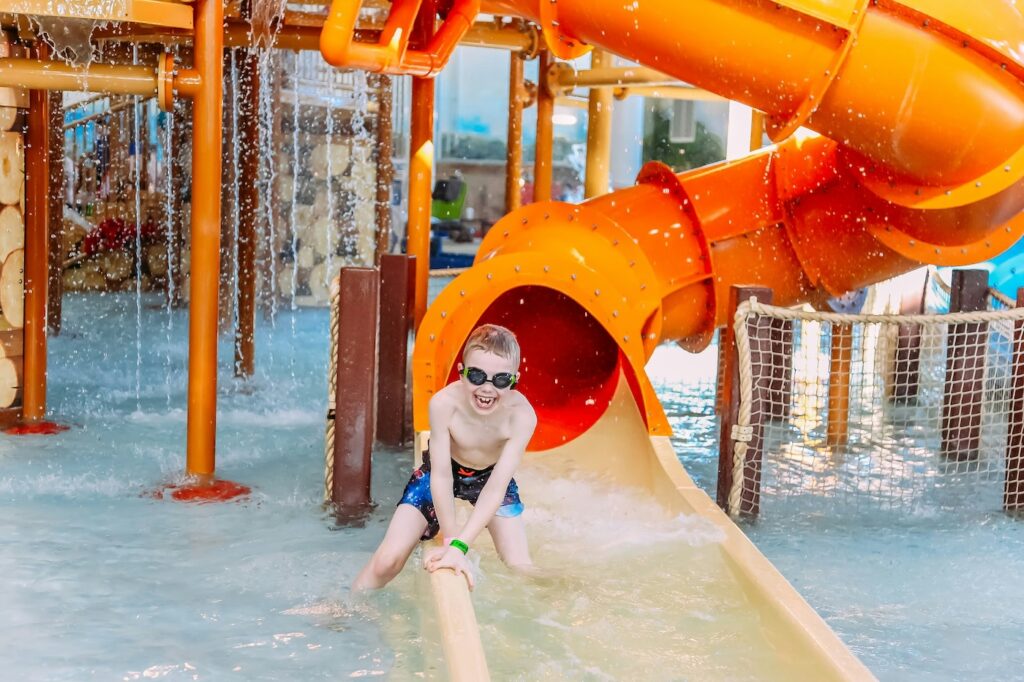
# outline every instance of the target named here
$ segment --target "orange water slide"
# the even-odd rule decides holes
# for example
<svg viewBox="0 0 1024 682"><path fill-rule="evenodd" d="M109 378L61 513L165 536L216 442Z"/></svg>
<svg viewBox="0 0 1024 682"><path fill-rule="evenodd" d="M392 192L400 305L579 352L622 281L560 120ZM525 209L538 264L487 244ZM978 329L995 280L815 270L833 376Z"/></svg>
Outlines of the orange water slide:
<svg viewBox="0 0 1024 682"><path fill-rule="evenodd" d="M656 163L645 167L635 186L574 206L554 203L528 206L496 223L482 244L476 266L443 292L422 322L414 363L416 429L427 429L426 403L431 393L449 381L463 340L478 322L501 321L516 330L524 346L523 390L540 407L541 427L531 447L541 450L576 437L599 417L621 362L652 434L667 434L668 425L642 369L657 343L672 339L693 350L703 347L724 319L727 287L739 283L771 286L777 303L817 302L928 263L955 265L979 262L1012 245L1024 232L1024 68L1024 19L1018 6L1000 1L973 3L969 13L958 0L926 3L716 0L661 1L571 0L544 3L499 0L484 3L484 10L524 15L541 23L549 41L569 57L588 44L605 48L767 112L774 136L786 137L799 125L819 130L821 137L793 138L746 158L678 175Z"/></svg>

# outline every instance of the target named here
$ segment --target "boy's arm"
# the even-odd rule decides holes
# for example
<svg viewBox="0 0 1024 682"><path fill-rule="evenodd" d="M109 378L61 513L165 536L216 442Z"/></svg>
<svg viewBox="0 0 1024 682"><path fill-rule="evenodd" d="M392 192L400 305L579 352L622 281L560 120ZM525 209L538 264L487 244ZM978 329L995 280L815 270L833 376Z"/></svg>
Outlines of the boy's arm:
<svg viewBox="0 0 1024 682"><path fill-rule="evenodd" d="M474 507L471 515L463 528L454 536L471 545L480 533L493 518L504 500L508 485L522 460L527 445L533 434L537 421L535 414L531 407L527 406L522 409L517 409L512 419L511 429L513 434L504 446L497 462Z"/></svg>
<svg viewBox="0 0 1024 682"><path fill-rule="evenodd" d="M436 395L430 400L429 407L430 432L429 447L431 465L430 480L430 492L443 539L455 537L456 525L456 517L454 505L453 482L451 466L451 442L449 428L454 408Z"/></svg>

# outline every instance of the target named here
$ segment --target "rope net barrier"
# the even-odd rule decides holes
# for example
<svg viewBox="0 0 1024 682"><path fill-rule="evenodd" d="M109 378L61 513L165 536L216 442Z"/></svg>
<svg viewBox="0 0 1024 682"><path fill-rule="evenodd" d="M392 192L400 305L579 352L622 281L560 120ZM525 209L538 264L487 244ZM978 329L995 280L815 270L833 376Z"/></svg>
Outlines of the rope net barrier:
<svg viewBox="0 0 1024 682"><path fill-rule="evenodd" d="M752 299L739 305L734 321L739 375L739 414L733 429L732 485L728 488L728 509L741 516L752 492L759 497L760 515L834 511L838 508L941 509L961 507L966 499L984 508L1024 508L1024 310L990 295L991 310L967 313L900 315L854 315L816 312L763 305Z"/></svg>

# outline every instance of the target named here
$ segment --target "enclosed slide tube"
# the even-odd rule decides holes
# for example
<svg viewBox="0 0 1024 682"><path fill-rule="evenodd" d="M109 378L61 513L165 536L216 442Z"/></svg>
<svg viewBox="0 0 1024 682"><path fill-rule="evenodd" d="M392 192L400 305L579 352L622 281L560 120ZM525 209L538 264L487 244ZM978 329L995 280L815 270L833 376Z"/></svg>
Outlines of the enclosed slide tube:
<svg viewBox="0 0 1024 682"><path fill-rule="evenodd" d="M1010 246L1024 234L1024 67L1024 19L1015 4L1001 1L915 0L686 0L483 0L481 11L525 17L539 23L553 52L568 59L595 45L765 112L778 146L739 160L677 175L658 163L645 166L635 186L577 205L538 203L509 214L489 231L473 268L456 279L434 302L418 330L414 361L414 419L417 432L428 431L427 403L433 393L455 378L455 366L467 334L483 321L504 324L517 332L523 352L521 389L537 409L540 424L529 448L606 469L624 461L652 461L652 473L634 484L718 523L730 538L721 548L765 618L782 623L796 651L820 664L818 679L871 676L768 562L690 481L671 452L668 423L643 368L657 344L672 340L693 351L704 347L725 319L728 287L737 283L772 287L776 304L815 303L926 264L959 265L982 261ZM626 389L637 409L640 434L612 445L620 397ZM800 126L819 132L821 137L790 137ZM375 62L383 71L402 60L389 58Z"/></svg>

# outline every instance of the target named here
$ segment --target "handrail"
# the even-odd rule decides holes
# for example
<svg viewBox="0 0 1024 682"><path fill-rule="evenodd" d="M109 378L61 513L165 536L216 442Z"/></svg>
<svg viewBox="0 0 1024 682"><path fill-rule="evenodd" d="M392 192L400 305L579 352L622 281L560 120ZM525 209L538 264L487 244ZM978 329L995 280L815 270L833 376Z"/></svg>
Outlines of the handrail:
<svg viewBox="0 0 1024 682"><path fill-rule="evenodd" d="M480 9L480 0L456 0L428 44L424 49L409 49L409 41L413 26L422 4L422 0L395 0L379 38L376 43L359 43L354 40L356 22L363 0L333 0L320 37L320 51L326 61L334 66L361 69L374 72L431 77L437 74L444 66L460 40L472 25Z"/></svg>

